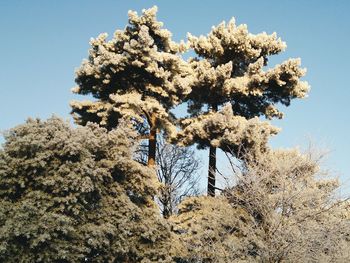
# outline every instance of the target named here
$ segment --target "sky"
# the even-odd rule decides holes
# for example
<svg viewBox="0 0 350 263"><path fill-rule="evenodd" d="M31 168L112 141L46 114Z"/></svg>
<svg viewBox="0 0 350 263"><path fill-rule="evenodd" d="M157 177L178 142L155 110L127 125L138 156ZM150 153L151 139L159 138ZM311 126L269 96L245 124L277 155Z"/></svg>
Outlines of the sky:
<svg viewBox="0 0 350 263"><path fill-rule="evenodd" d="M270 59L270 67L290 57L301 57L303 66L309 71L303 79L308 81L311 86L309 98L292 102L289 108L281 108L285 115L285 119L272 121L274 125L282 128L281 133L271 140L271 147L296 147L305 148L311 143L316 148L324 149L329 152L322 166L340 179L346 192L350 192L350 115L350 111L347 107L350 100L349 78L350 74L350 1L342 0L333 1L299 0L289 1L283 0L255 1L233 0L152 1L82 0L71 1L67 0L50 1L0 0L0 50L1 54L0 73L0 130L3 131L22 123L29 117L47 118L54 114L71 121L69 101L73 99L85 99L72 94L70 90L74 85L74 71L88 55L89 39L107 31L111 37L116 29L123 29L127 23L127 10L137 11L158 5L158 18L173 34L173 40L186 39L187 31L194 35L206 35L212 26L235 17L237 24L247 24L250 32L255 34L264 31L268 33L276 32L288 46L285 52Z"/></svg>

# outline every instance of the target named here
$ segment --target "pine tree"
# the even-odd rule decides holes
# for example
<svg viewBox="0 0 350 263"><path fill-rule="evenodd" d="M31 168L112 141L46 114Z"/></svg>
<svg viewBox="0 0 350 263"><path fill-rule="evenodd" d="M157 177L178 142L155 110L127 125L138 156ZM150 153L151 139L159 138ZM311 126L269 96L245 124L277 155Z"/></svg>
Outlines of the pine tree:
<svg viewBox="0 0 350 263"><path fill-rule="evenodd" d="M73 115L77 123L84 125L89 121L98 123L109 129L115 128L122 118L132 119L137 124L146 128L149 144L148 165L153 166L155 162L157 130L163 130L168 137L173 137L176 133L176 128L174 124L174 115L169 111L175 106L181 102L183 96L189 92L190 87L189 83L191 79L190 68L179 54L187 49L184 43L176 44L171 38L171 33L167 30L162 28L162 23L157 21L156 17L157 7L142 11L144 12L139 17L135 11L129 11L129 25L123 30L117 30L111 40L107 41L107 34L102 34L90 41L91 47L88 60L85 60L76 72L76 82L78 86L72 89L74 93L85 95L89 94L95 97L95 101L73 101L71 105Z"/></svg>
<svg viewBox="0 0 350 263"><path fill-rule="evenodd" d="M283 115L276 107L281 104L289 107L292 98L303 98L308 94L309 84L299 79L305 74L305 70L300 67L300 59L290 59L272 68L266 68L269 56L280 53L287 47L275 33L269 35L264 32L256 35L249 33L246 25L236 26L233 18L226 26L224 22L213 28L207 36L195 37L189 34L189 41L197 56L191 63L195 76L192 90L187 98L190 117L182 122L184 130L180 138L188 137L182 142L186 145L197 143L200 148L210 148L209 159L208 186L208 195L214 195L215 189L216 151L218 147L223 149L227 148L227 144L222 142L229 132L235 138L235 132L230 131L233 122L242 122L249 126L251 122L258 124L258 116L264 116L269 119L276 117L281 119ZM251 129L248 129L246 141L254 141L254 137L249 135ZM242 143L237 141L230 145L231 150ZM265 134L267 124L262 124L262 128L258 128ZM272 127L270 130L273 135L277 131ZM217 119L218 115L225 115L225 118ZM207 123L211 123L214 127L209 128ZM246 129L237 126L233 129ZM194 135L201 133L201 137ZM201 123L205 119L205 124Z"/></svg>

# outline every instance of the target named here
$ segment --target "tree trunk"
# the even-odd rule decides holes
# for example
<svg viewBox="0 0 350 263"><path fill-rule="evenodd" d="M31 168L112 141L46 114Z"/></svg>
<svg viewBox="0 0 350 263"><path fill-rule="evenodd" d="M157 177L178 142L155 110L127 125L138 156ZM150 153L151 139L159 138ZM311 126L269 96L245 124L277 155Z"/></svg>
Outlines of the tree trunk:
<svg viewBox="0 0 350 263"><path fill-rule="evenodd" d="M210 196L215 196L215 192L216 168L216 147L210 146L209 157L208 177L208 182L207 195ZM218 107L216 104L212 104L211 106L213 111L216 112L218 111Z"/></svg>
<svg viewBox="0 0 350 263"><path fill-rule="evenodd" d="M152 114L150 117L149 123L150 127L149 139L148 152L148 161L147 166L150 167L154 167L155 165L156 152L157 138L157 131L155 123L156 122L156 118L155 114Z"/></svg>
<svg viewBox="0 0 350 263"><path fill-rule="evenodd" d="M215 196L215 185L216 167L216 147L210 146L209 156L209 160L208 177L208 182L207 195L210 196Z"/></svg>
<svg viewBox="0 0 350 263"><path fill-rule="evenodd" d="M162 210L163 217L167 219L168 218L172 215L173 211L172 205L171 192L170 187L166 185L165 186L162 193L162 201L161 201L163 205L163 212Z"/></svg>

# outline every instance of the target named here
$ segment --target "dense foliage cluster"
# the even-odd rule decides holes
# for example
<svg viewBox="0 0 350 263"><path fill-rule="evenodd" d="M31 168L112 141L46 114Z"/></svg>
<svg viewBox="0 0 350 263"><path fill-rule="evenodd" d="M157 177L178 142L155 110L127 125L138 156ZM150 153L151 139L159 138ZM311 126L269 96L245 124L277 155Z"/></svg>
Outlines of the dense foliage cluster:
<svg viewBox="0 0 350 263"><path fill-rule="evenodd" d="M127 129L119 128L110 132L94 124L74 129L58 118L54 117L45 121L32 119L8 132L0 157L0 259L5 262L304 262L346 262L350 260L349 247L350 226L349 204L334 197L339 183L333 179L322 178L317 162L309 156L301 154L297 151L271 150L262 155L249 155L245 157L245 166L233 168L236 183L217 197L194 197L186 199L180 204L178 213L168 219L162 218L153 198L159 186L154 170L132 160L133 145L129 142L137 135Z"/></svg>
<svg viewBox="0 0 350 263"><path fill-rule="evenodd" d="M277 134L279 130L278 128L274 127L269 123L260 121L258 117L247 119L241 116L234 116L233 114L231 105L227 104L219 111L213 112L193 118L190 118L182 121L185 127L178 135L181 145L191 145L194 140L199 144L199 148L202 148L212 146L222 149L227 152L234 153L235 156L239 157L246 151L259 153L264 152L267 148L268 139L273 135Z"/></svg>
<svg viewBox="0 0 350 263"><path fill-rule="evenodd" d="M336 196L339 184L336 179L325 177L316 158L309 154L303 154L296 150L275 150L268 147L268 139L280 131L259 117L282 118L278 105L289 106L292 99L306 97L309 89L307 82L301 80L305 73L298 59L290 59L272 68L267 68L268 57L282 52L287 45L274 34L250 34L245 25L236 26L234 20L215 26L207 36L188 36L188 43L171 41L171 35L156 18L157 7L143 11L140 16L135 12L129 11L129 23L125 30L117 30L110 41L105 33L92 40L88 58L77 71L75 93L82 95L92 95L93 101L72 101L72 113L78 126L74 128L55 116L47 120L31 119L5 133L5 141L0 150L0 262L163 262L186 263L261 262L350 262L350 203ZM183 197L198 194L197 175L199 162L194 156L193 148L184 148L194 144L201 148L209 148L208 196ZM225 186L215 198L216 148L230 153L232 170L228 176L235 183ZM187 103L189 115L178 120L171 110L180 103ZM191 47L195 53L195 58L186 61L179 55ZM148 139L147 149L143 152L144 140Z"/></svg>
<svg viewBox="0 0 350 263"><path fill-rule="evenodd" d="M177 53L185 50L184 44L178 44L172 41L170 32L162 27L162 23L156 20L156 7L144 11L142 16L138 16L136 12L129 11L129 25L123 30L117 30L111 40L107 41L107 34L101 34L90 42L89 58L83 62L81 66L76 72L76 81L78 86L73 89L74 93L85 95L90 93L97 101L75 101L71 103L75 119L80 124L85 124L90 120L112 129L118 125L118 121L122 116L131 117L137 121L142 122L151 115L156 115L156 122L157 128L165 127L168 132L175 132L168 110L179 103L189 91L188 78L190 78L188 66Z"/></svg>
<svg viewBox="0 0 350 263"><path fill-rule="evenodd" d="M269 56L278 54L284 50L287 45L274 33L270 35L263 33L254 35L248 31L247 25L236 25L233 18L228 24L224 22L213 28L207 36L194 37L190 33L188 37L191 46L197 56L189 62L195 76L192 85L191 91L185 99L188 103L188 110L191 115L181 122L183 130L180 134L180 138L185 137L186 144L197 143L200 148L209 147L208 195L215 196L216 160L216 148L220 147L224 151L229 151L237 157L241 154L239 145L243 143L247 147L247 143L257 145L254 141L262 136L268 138L270 134L276 134L276 129L266 127L266 123L260 123L257 117L262 115L270 119L274 117L282 118L283 114L276 106L281 105L289 106L292 99L306 97L309 90L308 83L299 79L305 75L306 70L300 67L300 59L290 59L272 68L266 68ZM237 134L237 122L240 122L241 129L248 126L248 132ZM217 127L197 127L202 125L204 118L206 123L215 123ZM226 118L218 118L217 112L222 109ZM263 143L258 150L263 152L268 146ZM246 125L252 119L255 126ZM200 130L201 136L192 136ZM229 124L235 123L232 130ZM227 107L231 107L230 111L226 109ZM226 141L223 145L220 141ZM227 140L230 144L227 148ZM216 129L219 125L220 129Z"/></svg>
<svg viewBox="0 0 350 263"><path fill-rule="evenodd" d="M121 119L125 118L134 120L134 124L143 126L142 130L146 130L149 135L149 147L148 166L155 166L156 144L156 137L158 130L163 130L167 136L172 137L176 136L176 126L174 122L174 115L169 111L175 106L182 102L184 96L190 92L190 82L193 77L190 73L190 67L178 54L186 49L183 43L178 44L171 40L171 33L167 30L162 28L162 23L157 21L156 17L157 7L143 11L143 16L138 16L136 12L129 11L129 25L123 30L117 30L112 40L107 41L107 34L102 34L90 42L91 46L89 57L76 72L76 82L78 86L74 88L72 92L83 95L90 94L97 100L93 101L71 101L73 115L77 123L85 125L88 121L95 122L110 129L116 127Z"/></svg>
<svg viewBox="0 0 350 263"><path fill-rule="evenodd" d="M132 145L125 135L132 136L132 132L120 129L109 132L95 125L73 129L68 124L57 118L52 118L46 121L32 120L9 131L3 148L0 152L0 262L126 262L140 262L145 258L160 262L168 257L170 230L161 219L153 199L157 189L157 182L152 170L132 160Z"/></svg>

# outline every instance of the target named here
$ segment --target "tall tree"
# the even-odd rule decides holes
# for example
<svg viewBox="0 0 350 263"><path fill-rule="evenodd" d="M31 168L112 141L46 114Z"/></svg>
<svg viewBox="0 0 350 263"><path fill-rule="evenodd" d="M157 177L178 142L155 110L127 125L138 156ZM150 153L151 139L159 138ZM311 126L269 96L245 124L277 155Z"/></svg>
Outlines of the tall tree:
<svg viewBox="0 0 350 263"><path fill-rule="evenodd" d="M132 119L136 126L140 124L146 126L149 143L148 165L152 167L155 163L157 130L163 130L167 136L172 137L177 132L174 123L174 115L169 111L181 101L182 97L189 92L189 82L191 78L190 68L179 54L187 49L183 43L177 44L171 40L171 33L167 30L162 28L163 24L156 19L157 7L142 11L144 12L139 17L135 11L129 11L129 25L123 30L117 30L111 40L107 41L107 34L101 34L90 42L89 58L83 62L81 66L76 72L76 82L78 86L74 88L72 92L83 95L91 94L96 100L91 101L71 101L72 113L77 123L84 125L88 122L95 122L109 129L115 128L123 117Z"/></svg>
<svg viewBox="0 0 350 263"><path fill-rule="evenodd" d="M222 138L229 132L228 122L245 122L242 118L248 120L263 115L269 119L274 117L282 118L283 114L276 107L280 104L288 106L293 98L303 98L308 94L309 84L299 79L305 74L305 70L300 67L300 59L290 59L272 68L266 68L269 56L277 54L284 50L287 45L274 33L269 35L264 32L256 35L249 33L246 25L236 26L233 18L226 26L224 22L213 28L207 36L196 37L189 35L189 41L197 56L191 63L195 73L195 79L192 90L188 97L188 110L191 116L182 123L186 132L181 135L187 134L186 144L197 143L200 148L210 147L209 159L208 184L208 195L214 195L215 191L216 148L219 147L225 150L227 144L221 145ZM215 123L216 129L207 129L204 136L193 136L193 133L203 133L201 122L204 118L207 123ZM217 114L227 103L232 110L224 109L226 118L216 119ZM231 148L242 143L235 141ZM248 140L255 140L248 132ZM254 123L259 122L255 119Z"/></svg>

